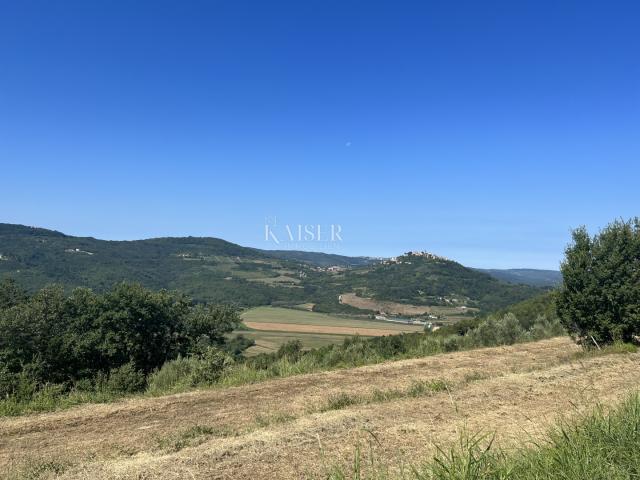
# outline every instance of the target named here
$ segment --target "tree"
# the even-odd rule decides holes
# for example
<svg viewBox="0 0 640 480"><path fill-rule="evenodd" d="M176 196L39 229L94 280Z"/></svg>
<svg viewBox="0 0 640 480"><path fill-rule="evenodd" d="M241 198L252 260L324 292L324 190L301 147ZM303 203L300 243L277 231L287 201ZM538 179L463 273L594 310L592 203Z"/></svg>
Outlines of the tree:
<svg viewBox="0 0 640 480"><path fill-rule="evenodd" d="M12 307L24 302L27 297L26 292L20 288L14 280L10 278L6 278L0 282L0 310Z"/></svg>
<svg viewBox="0 0 640 480"><path fill-rule="evenodd" d="M225 305L207 305L199 304L192 308L188 314L184 318L183 330L187 341L190 345L210 346L215 345L222 345L226 340L224 335L232 331L238 326L241 321L237 309L231 306Z"/></svg>
<svg viewBox="0 0 640 480"><path fill-rule="evenodd" d="M192 300L182 294L163 291L155 292L136 284L121 283L106 293L100 294L82 288L76 289L67 297L62 286L48 286L28 298L0 310L0 395L13 392L19 375L28 375L31 384L57 383L68 385L79 380L97 378L101 374L109 374L115 385L127 385L127 389L141 386L139 378L160 367L164 362L195 351L206 351L213 346L224 344L224 335L232 331L240 321L235 308L225 306L193 305Z"/></svg>
<svg viewBox="0 0 640 480"><path fill-rule="evenodd" d="M578 228L572 233L573 241L567 248L565 259L562 264L563 283L557 298L557 311L564 326L578 342L592 341L591 337L599 343L608 343L616 340L631 341L640 333L640 219L636 217L628 221L614 221L598 234L591 237L585 227Z"/></svg>

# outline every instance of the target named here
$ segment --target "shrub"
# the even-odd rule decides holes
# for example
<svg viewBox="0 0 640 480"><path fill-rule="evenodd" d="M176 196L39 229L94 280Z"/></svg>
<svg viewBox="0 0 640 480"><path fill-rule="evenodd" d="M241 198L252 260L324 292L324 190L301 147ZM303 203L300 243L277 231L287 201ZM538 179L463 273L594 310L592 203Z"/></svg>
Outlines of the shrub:
<svg viewBox="0 0 640 480"><path fill-rule="evenodd" d="M480 323L477 328L473 329L468 334L475 344L479 346L492 346L498 344L497 329L497 321L494 316L489 316L488 318Z"/></svg>
<svg viewBox="0 0 640 480"><path fill-rule="evenodd" d="M475 344L479 346L486 346L509 345L525 339L525 331L521 326L515 315L508 313L499 319L492 316L481 322L476 329L471 330L469 334Z"/></svg>
<svg viewBox="0 0 640 480"><path fill-rule="evenodd" d="M503 318L496 322L496 327L497 345L510 345L516 343L521 338L524 333L524 331L515 315L511 313L507 313Z"/></svg>
<svg viewBox="0 0 640 480"><path fill-rule="evenodd" d="M16 377L13 373L11 373L5 365L0 365L0 399L8 397L12 395L15 391Z"/></svg>
<svg viewBox="0 0 640 480"><path fill-rule="evenodd" d="M533 324L530 331L531 338L534 340L539 340L559 335L566 334L561 322L557 317L550 318L545 315L539 315Z"/></svg>
<svg viewBox="0 0 640 480"><path fill-rule="evenodd" d="M452 352L460 350L459 337L455 336L450 336L443 339L442 344L442 348L443 348L445 352Z"/></svg>
<svg viewBox="0 0 640 480"><path fill-rule="evenodd" d="M192 385L210 385L217 381L222 375L227 368L233 364L233 359L226 353L214 347L209 347L204 353L200 355L194 363L194 367L191 379Z"/></svg>
<svg viewBox="0 0 640 480"><path fill-rule="evenodd" d="M83 391L132 393L144 389L146 375L178 356L197 351L211 364L198 371L203 379L218 378L216 362L207 352L210 347L224 345L224 335L232 330L239 321L238 312L233 308L224 306L196 305L185 295L164 291L154 292L136 284L121 283L104 293L99 294L79 287L66 296L63 286L48 286L28 298L10 281L0 282L0 398L13 396L19 402L34 396L39 389L48 384L62 385L65 390ZM241 341L234 346L236 352L249 342Z"/></svg>
<svg viewBox="0 0 640 480"><path fill-rule="evenodd" d="M194 369L194 359L179 356L177 359L167 362L158 370L149 375L148 380L148 392L153 395L157 395L165 393L181 391L192 386L192 376Z"/></svg>
<svg viewBox="0 0 640 480"><path fill-rule="evenodd" d="M295 360L301 357L302 351L302 342L298 339L287 342L281 345L277 351L276 356L279 358L287 357L291 360Z"/></svg>
<svg viewBox="0 0 640 480"><path fill-rule="evenodd" d="M129 362L119 367L111 370L106 381L106 390L113 393L133 393L141 391L146 387L146 377L142 371L136 369L134 362Z"/></svg>
<svg viewBox="0 0 640 480"><path fill-rule="evenodd" d="M0 283L0 310L6 309L23 303L27 298L26 292L19 287L13 279L5 278Z"/></svg>

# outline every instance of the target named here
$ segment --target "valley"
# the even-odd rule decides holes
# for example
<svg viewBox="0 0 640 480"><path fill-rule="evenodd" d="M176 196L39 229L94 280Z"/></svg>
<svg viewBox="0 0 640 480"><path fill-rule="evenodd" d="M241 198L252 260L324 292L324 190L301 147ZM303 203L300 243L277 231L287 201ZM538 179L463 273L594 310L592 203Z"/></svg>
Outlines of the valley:
<svg viewBox="0 0 640 480"><path fill-rule="evenodd" d="M3 2L0 18L0 157L2 164L0 235L0 480L640 480L640 193L639 90L640 2L369 2L73 1Z"/></svg>
<svg viewBox="0 0 640 480"><path fill-rule="evenodd" d="M503 282L487 274L438 256L407 253L392 262L363 257L349 257L315 252L273 251L244 247L217 238L195 237L163 238L129 241L106 241L88 237L73 237L56 231L9 224L0 224L0 278L12 278L31 292L51 283L59 283L67 288L86 287L102 292L119 282L138 282L147 288L178 290L201 302L230 303L243 307L268 306L293 307L306 303L312 304L315 311L329 313L360 314L376 313L378 302L385 302L383 309L395 304L394 311L413 315L428 311L430 307L439 307L438 316L450 321L459 319L462 306L474 311L489 311L516 303L545 291L546 287ZM343 303L339 301L340 295L345 295Z"/></svg>
<svg viewBox="0 0 640 480"><path fill-rule="evenodd" d="M423 326L397 323L379 320L370 320L366 316L332 315L313 312L298 309L269 307L256 307L245 311L242 315L243 323L249 330L239 330L234 333L253 340L257 343L248 349L246 354L265 353L276 351L282 344L292 340L301 340L303 348L314 348L325 345L341 343L350 336L357 335L366 337L398 334L404 332L419 332L424 330Z"/></svg>

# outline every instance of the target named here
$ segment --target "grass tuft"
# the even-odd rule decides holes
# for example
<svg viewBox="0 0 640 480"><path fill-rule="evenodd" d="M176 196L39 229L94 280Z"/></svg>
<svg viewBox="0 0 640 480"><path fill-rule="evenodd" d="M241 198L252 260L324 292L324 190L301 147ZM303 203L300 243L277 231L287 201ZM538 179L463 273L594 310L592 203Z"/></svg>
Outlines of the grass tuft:
<svg viewBox="0 0 640 480"><path fill-rule="evenodd" d="M631 343L619 342L615 342L604 346L599 349L592 345L584 346L582 350L573 354L573 359L579 359L588 358L606 355L619 354L627 354L636 353L638 350L638 346Z"/></svg>
<svg viewBox="0 0 640 480"><path fill-rule="evenodd" d="M447 383L444 380L438 379L437 380L421 381L414 381L407 391L407 395L411 397L418 397L434 393L445 391L448 389Z"/></svg>
<svg viewBox="0 0 640 480"><path fill-rule="evenodd" d="M259 428L263 428L272 425L277 425L281 424L286 423L295 419L296 417L290 414L283 412L272 412L274 413L256 415L255 422Z"/></svg>
<svg viewBox="0 0 640 480"><path fill-rule="evenodd" d="M367 396L351 394L344 392L332 395L327 399L326 403L319 408L320 412L343 409L353 405L361 405L375 403L381 403L403 398L424 396L448 390L448 385L444 380L436 379L437 380L415 381L405 390L390 389L388 390L374 390L372 394Z"/></svg>
<svg viewBox="0 0 640 480"><path fill-rule="evenodd" d="M326 412L326 411L343 409L350 406L363 403L363 398L360 396L349 394L345 392L342 392L337 394L331 395L328 399L325 405L320 408L320 412Z"/></svg>
<svg viewBox="0 0 640 480"><path fill-rule="evenodd" d="M58 459L40 459L25 463L26 466L18 470L7 472L7 476L1 478L6 478L10 480L39 480L49 478L55 478L63 474L71 465L69 462L57 460Z"/></svg>
<svg viewBox="0 0 640 480"><path fill-rule="evenodd" d="M157 444L159 449L170 452L177 452L187 447L191 447L199 445L205 442L208 438L213 436L218 437L226 437L231 435L231 432L225 429L214 428L206 425L195 425L182 431L163 437L157 438Z"/></svg>

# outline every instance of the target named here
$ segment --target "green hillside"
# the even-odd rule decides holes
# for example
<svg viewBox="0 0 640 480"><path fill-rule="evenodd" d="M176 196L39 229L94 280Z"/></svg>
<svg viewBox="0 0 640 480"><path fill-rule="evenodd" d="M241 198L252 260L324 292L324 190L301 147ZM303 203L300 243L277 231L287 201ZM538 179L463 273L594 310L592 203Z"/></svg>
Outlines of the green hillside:
<svg viewBox="0 0 640 480"><path fill-rule="evenodd" d="M399 258L397 263L381 263L362 257L350 257L312 252L270 251L243 247L220 239L199 237L161 238L131 241L108 241L87 237L75 237L51 230L0 223L0 277L12 277L27 289L34 291L49 283L60 283L69 287L86 286L101 292L122 281L133 281L155 289L163 288L180 290L200 301L229 302L245 306L314 303L321 311L358 313L357 309L338 303L338 295L349 291L378 299L422 305L464 305L487 309L499 308L533 296L542 290L528 286L507 284L479 271L467 268L453 261L413 256ZM327 271L327 265L341 266L340 271Z"/></svg>
<svg viewBox="0 0 640 480"><path fill-rule="evenodd" d="M503 282L487 274L464 266L454 261L435 256L421 256L416 253L398 257L395 261L382 263L364 268L347 270L340 274L332 277L328 283L337 290L358 292L361 296L374 298L378 300L392 301L420 305L461 306L476 307L486 311L504 307L531 297L545 290L536 287L524 285L514 285Z"/></svg>
<svg viewBox="0 0 640 480"><path fill-rule="evenodd" d="M234 302L245 305L269 304L273 302L303 300L302 289L280 286L272 281L298 272L299 264L272 258L257 250L243 247L216 238L162 238L132 241L109 241L69 236L53 231L14 225L0 224L0 276L10 276L32 291L54 281L69 286L87 286L97 290L103 290L120 281L139 282L150 288L180 289L200 300Z"/></svg>

